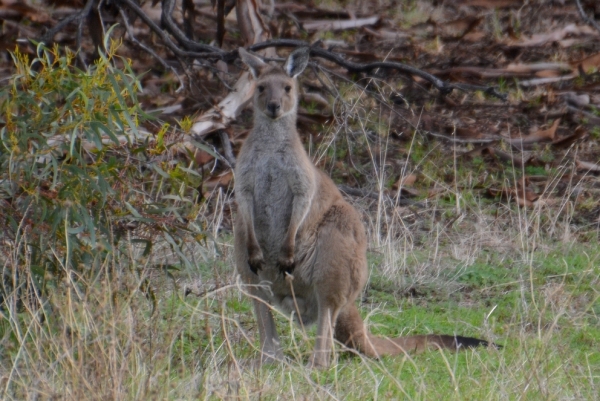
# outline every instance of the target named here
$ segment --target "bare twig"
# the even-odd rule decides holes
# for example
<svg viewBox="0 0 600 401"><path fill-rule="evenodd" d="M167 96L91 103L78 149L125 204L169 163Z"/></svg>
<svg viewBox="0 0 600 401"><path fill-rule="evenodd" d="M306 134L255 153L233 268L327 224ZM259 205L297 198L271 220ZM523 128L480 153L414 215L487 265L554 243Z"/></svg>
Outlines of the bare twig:
<svg viewBox="0 0 600 401"><path fill-rule="evenodd" d="M220 59L224 58L219 54L222 50L208 46L218 52L216 53L211 52L207 53L191 52L180 49L171 39L168 34L155 23L141 8L141 7L132 0L118 0L139 16L142 21L153 31L158 35L163 42L176 56L184 58L186 57L203 59L204 58L213 58Z"/></svg>
<svg viewBox="0 0 600 401"><path fill-rule="evenodd" d="M309 65L312 69L319 82L323 85L323 87L331 96L335 98L339 98L340 97L340 93L339 92L335 86L331 87L326 83L324 81L322 77L321 76L320 72L322 72L322 67L314 63L310 62L309 61Z"/></svg>
<svg viewBox="0 0 600 401"><path fill-rule="evenodd" d="M217 47L198 43L187 38L185 34L173 20L172 15L176 0L163 0L161 19L166 31L162 29L148 16L134 0L120 0L116 3L124 5L138 15L147 26L158 35L163 42L177 57L213 60L222 60L230 62L238 58L237 50L227 52ZM358 63L347 60L340 54L315 46L311 46L310 51L312 56L318 57L335 63L351 73L369 73L377 69L395 70L405 74L419 77L430 83L443 95L449 94L455 89L466 91L480 90L505 101L507 98L505 94L500 93L493 87L454 83L447 83L434 75L420 69L399 62L388 62ZM267 40L248 47L253 51L277 47L296 47L309 46L309 43L300 40L288 39ZM89 0L81 12L62 21L41 39L46 41L53 36L68 23L75 20L81 21L81 19L88 15L95 0ZM168 34L172 34L181 47L177 46Z"/></svg>
<svg viewBox="0 0 600 401"><path fill-rule="evenodd" d="M227 161L231 168L235 168L236 160L232 148L229 136L225 130L220 130L219 134L223 149L223 155L226 161Z"/></svg>
<svg viewBox="0 0 600 401"><path fill-rule="evenodd" d="M216 40L219 46L222 47L224 35L225 35L225 23L224 25L225 17L225 0L217 0L217 23Z"/></svg>
<svg viewBox="0 0 600 401"><path fill-rule="evenodd" d="M580 113L589 121L587 122L597 126L600 125L600 118L596 115L592 113L586 111L579 108L569 105L568 104L567 109L570 113Z"/></svg>
<svg viewBox="0 0 600 401"><path fill-rule="evenodd" d="M172 15L175 4L175 0L163 0L162 7L161 21L168 32L172 34L181 45L188 50L200 52L215 53L212 55L222 55L227 53L216 47L198 43L192 40L188 39L184 33L173 20ZM129 3L132 0L125 0Z"/></svg>
<svg viewBox="0 0 600 401"><path fill-rule="evenodd" d="M499 92L497 92L496 88L489 86L474 85L470 84L454 83L449 85L456 89L464 92L475 91L481 91L491 96L495 97L504 101L507 101L507 95Z"/></svg>
<svg viewBox="0 0 600 401"><path fill-rule="evenodd" d="M590 17L586 14L580 1L581 0L575 0L578 10L583 20L588 24L592 26L597 30L600 32L600 24L597 23L594 19Z"/></svg>
<svg viewBox="0 0 600 401"><path fill-rule="evenodd" d="M465 144L469 143L476 144L491 144L499 141L502 138L457 138L453 136L449 136L429 131L423 131L426 135L454 143L461 143Z"/></svg>
<svg viewBox="0 0 600 401"><path fill-rule="evenodd" d="M88 0L81 14L77 20L78 24L76 39L77 58L83 67L87 69L87 65L83 56L83 53L80 51L81 47L81 42L83 27L83 22L90 14L94 0Z"/></svg>
<svg viewBox="0 0 600 401"><path fill-rule="evenodd" d="M90 12L95 0L88 0L85 5L83 9L78 13L73 14L67 17L62 20L54 27L44 34L38 41L48 44L59 31L72 22L77 21L78 25L85 19Z"/></svg>
<svg viewBox="0 0 600 401"><path fill-rule="evenodd" d="M177 72L175 68L170 65L161 57L150 47L140 42L135 36L132 29L128 19L126 13L122 7L118 4L119 11L131 42L139 47L148 53L158 61L162 65L165 70L170 70L177 78L180 84L179 88L175 91L178 93L184 88L184 84L182 78Z"/></svg>
<svg viewBox="0 0 600 401"><path fill-rule="evenodd" d="M351 196L368 198L376 200L380 199L379 193L367 190L368 189L362 189L350 187L346 185L338 185L338 189L344 193ZM401 206L413 206L424 207L424 205L420 202L404 198L400 196L394 203ZM384 196L389 197L387 194Z"/></svg>
<svg viewBox="0 0 600 401"><path fill-rule="evenodd" d="M402 63L394 62L376 62L363 64L346 60L340 55L328 50L316 47L311 47L310 50L311 55L331 61L339 65L352 73L364 72L368 73L376 69L389 69L396 70L403 73L417 76L429 82L444 95L449 94L454 89L465 90L481 90L504 101L507 99L507 96L498 92L492 87L463 84L450 84L445 82L433 75L417 68ZM250 50L255 51L270 47L298 47L309 46L309 43L303 41L291 39L279 39L255 44L249 47Z"/></svg>

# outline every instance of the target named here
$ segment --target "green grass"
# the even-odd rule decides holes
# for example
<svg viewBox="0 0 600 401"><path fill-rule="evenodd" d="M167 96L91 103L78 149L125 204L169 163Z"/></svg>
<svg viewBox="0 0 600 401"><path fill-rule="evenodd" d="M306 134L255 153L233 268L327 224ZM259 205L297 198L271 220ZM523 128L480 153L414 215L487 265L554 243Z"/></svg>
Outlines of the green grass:
<svg viewBox="0 0 600 401"><path fill-rule="evenodd" d="M152 156L163 154L177 139L166 125L157 125L157 141L132 150L103 145L90 163L76 147L67 147L69 158L56 157L51 170L29 154L44 138L27 139L20 131L37 134L57 125L49 118L40 122L21 113L40 90L23 91L29 81L0 93L17 124L8 127L0 159L22 168L24 178L5 177L5 184L18 181L23 190L9 193L21 216L7 209L0 212L12 226L1 242L0 259L8 281L38 286L39 291L9 288L0 320L0 398L10 400L37 399L76 399L177 400L184 399L507 400L535 400L596 399L600 393L600 255L597 226L582 218L599 205L592 194L575 203L569 193L549 195L554 203L525 208L486 193L489 187L505 188L524 175L548 176L548 182L560 181L563 170L538 166L518 169L482 156L471 160L454 158L458 151L417 131L408 142L396 143L388 136L389 125L364 91L347 82L339 84L348 131L330 126L312 153L335 179L367 188L386 188L393 197L392 185L403 174L415 173L423 206L399 207L388 200L350 199L363 214L369 237L370 281L359 300L361 313L373 333L384 336L436 333L482 337L504 347L453 352L441 351L371 360L337 348L333 367L322 371L306 368L314 341L315 327L303 329L278 313L275 317L287 359L283 364L258 367L258 332L251 302L242 292L233 271L232 234L223 230L230 215L218 207L231 201L225 193L196 205L200 177L186 164L155 163ZM130 103L116 99L112 108L96 110L83 101L63 114L75 118L92 117L111 124ZM44 78L71 72L77 78L120 76L106 60L106 70L75 71L66 55L63 67L44 70ZM69 181L61 177L76 163L82 166ZM28 218L29 204L43 217L49 222ZM544 149L535 149L539 160L550 161ZM124 93L113 83L105 93ZM410 18L423 12L409 4ZM103 132L82 132L93 140ZM66 213L76 203L80 214ZM43 92L69 98L53 89ZM65 183L72 183L73 191L65 193ZM188 131L190 122L182 120L181 128ZM51 220L45 208L57 211ZM85 178L98 176L98 185ZM26 179L34 171L38 181ZM25 58L19 64L28 71Z"/></svg>
<svg viewBox="0 0 600 401"><path fill-rule="evenodd" d="M175 282L157 273L150 280L156 288L156 310L152 313L152 304L142 293L133 291L137 284L130 278L117 285L115 278L105 277L89 288L80 301L70 289L71 304L60 294L53 294L48 301L54 306L47 326L35 321L32 310L2 319L4 377L10 377L3 397L8 400L30 398L37 394L76 394L92 384L103 397L116 393L123 399L218 399L232 396L244 398L278 399L290 397L361 400L366 399L450 399L463 400L500 399L595 399L600 381L599 268L600 253L594 246L560 246L550 253L533 252L530 264L497 252L487 252L457 275L437 278L436 285L418 287L412 297L384 285L386 278L375 272L361 311L373 333L386 336L429 333L460 334L490 339L504 346L500 350L484 348L457 353L433 351L417 355L368 360L338 349L337 362L329 370L313 371L305 367L311 351L314 327L305 332L281 315L276 318L288 360L284 365L258 367L253 361L258 355L258 337L250 301L234 287L214 288L215 271L232 276L223 270L229 263L218 266L202 265L195 270L174 272ZM184 286L191 282L202 282L208 293L184 296ZM452 291L439 287L439 282L453 278ZM18 368L10 378L11 363ZM121 375L117 380L110 369Z"/></svg>
<svg viewBox="0 0 600 401"><path fill-rule="evenodd" d="M385 358L380 361L368 361L345 355L340 356L339 364L328 371L310 373L317 385L332 387L335 396L344 399L562 399L570 397L592 399L598 390L597 383L600 372L598 345L600 341L600 329L595 311L598 307L598 252L593 260L582 255L591 249L576 247L561 253L535 254L535 267L528 267L516 261L499 265L475 263L461 275L458 281L466 286L465 290L451 295L446 299L435 295L426 299L395 298L385 291L371 291L367 305L363 305L363 313L370 309L369 323L374 333L391 336L429 332L457 333L482 337L493 336L493 340L505 346L501 350L483 349L458 353L432 352L410 357ZM291 368L267 367L274 374L282 374ZM303 393L303 385L295 381L294 390L298 396ZM309 394L314 393L313 383L309 385ZM280 383L288 388L292 392L292 384ZM580 298L583 294L592 295L584 300ZM560 291L560 299L555 299L556 291ZM597 293L589 294L592 287Z"/></svg>

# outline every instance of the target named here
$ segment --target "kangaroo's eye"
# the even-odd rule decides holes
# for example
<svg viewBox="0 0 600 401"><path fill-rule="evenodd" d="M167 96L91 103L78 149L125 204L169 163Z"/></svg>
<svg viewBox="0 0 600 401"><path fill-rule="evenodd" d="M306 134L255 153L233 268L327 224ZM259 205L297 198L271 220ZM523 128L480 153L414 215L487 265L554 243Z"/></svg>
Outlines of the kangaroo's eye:
<svg viewBox="0 0 600 401"><path fill-rule="evenodd" d="M286 87L285 85L285 90L288 94L290 92L291 88L292 87L288 85Z"/></svg>
<svg viewBox="0 0 600 401"><path fill-rule="evenodd" d="M263 85L259 85L261 86L258 86L258 90L260 94L261 93L264 91L265 87Z"/></svg>

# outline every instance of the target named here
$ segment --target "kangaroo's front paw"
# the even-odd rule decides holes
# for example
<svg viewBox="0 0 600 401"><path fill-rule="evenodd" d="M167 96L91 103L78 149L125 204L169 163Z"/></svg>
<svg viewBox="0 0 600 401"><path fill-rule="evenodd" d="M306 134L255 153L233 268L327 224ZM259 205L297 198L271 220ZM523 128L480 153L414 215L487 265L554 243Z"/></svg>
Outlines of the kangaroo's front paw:
<svg viewBox="0 0 600 401"><path fill-rule="evenodd" d="M293 271L296 266L296 260L295 262L294 257L293 255L291 256L280 256L278 260L277 261L277 265L282 274L285 275L285 273L292 274Z"/></svg>
<svg viewBox="0 0 600 401"><path fill-rule="evenodd" d="M250 269L254 274L258 275L258 271L263 269L264 263L265 262L261 259L259 259L253 260L249 259L248 262Z"/></svg>
<svg viewBox="0 0 600 401"><path fill-rule="evenodd" d="M262 270L264 266L264 260L262 252L259 247L258 249L253 249L249 254L248 262L250 269L254 274L258 274L258 270Z"/></svg>
<svg viewBox="0 0 600 401"><path fill-rule="evenodd" d="M294 258L295 249L293 241L285 241L279 253L279 257L277 260L277 267L279 267L279 271L285 276L285 273L292 274L296 266L296 262Z"/></svg>

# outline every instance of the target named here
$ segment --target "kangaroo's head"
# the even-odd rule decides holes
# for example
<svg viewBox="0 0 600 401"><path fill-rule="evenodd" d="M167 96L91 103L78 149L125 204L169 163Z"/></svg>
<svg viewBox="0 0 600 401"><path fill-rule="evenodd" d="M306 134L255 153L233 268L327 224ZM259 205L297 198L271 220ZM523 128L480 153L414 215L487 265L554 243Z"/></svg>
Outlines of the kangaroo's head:
<svg viewBox="0 0 600 401"><path fill-rule="evenodd" d="M250 71L256 80L256 87L254 95L254 104L255 112L261 113L269 118L274 120L286 115L292 114L296 112L298 92L296 77L304 70L308 63L309 55L309 49L305 47L297 49L290 54L283 67L275 66L266 63L258 57L248 52L244 48L239 48L239 54L243 62L249 67Z"/></svg>

